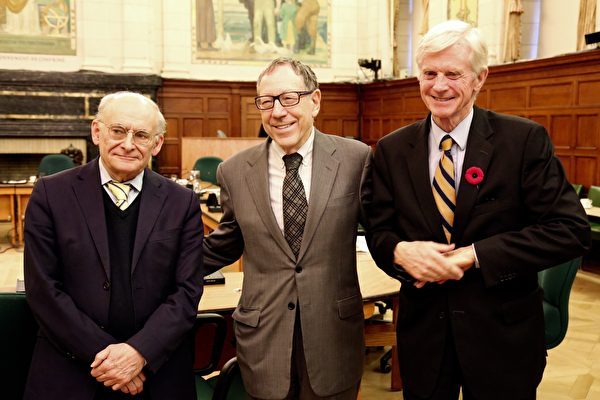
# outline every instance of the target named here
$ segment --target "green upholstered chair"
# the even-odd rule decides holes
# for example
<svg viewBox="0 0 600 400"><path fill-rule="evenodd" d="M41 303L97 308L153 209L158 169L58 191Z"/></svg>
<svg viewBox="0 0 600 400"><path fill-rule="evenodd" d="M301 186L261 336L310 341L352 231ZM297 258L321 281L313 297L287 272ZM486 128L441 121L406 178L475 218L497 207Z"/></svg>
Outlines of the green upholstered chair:
<svg viewBox="0 0 600 400"><path fill-rule="evenodd" d="M227 330L227 322L223 316L213 313L198 314L193 330L194 334L195 350L194 370L196 386L197 399L227 400L245 399L246 397L236 358L229 360L223 367L218 375L206 379L202 376L208 375L217 370L222 352Z"/></svg>
<svg viewBox="0 0 600 400"><path fill-rule="evenodd" d="M38 326L27 304L24 293L0 293L0 389L0 399L22 399L37 334Z"/></svg>
<svg viewBox="0 0 600 400"><path fill-rule="evenodd" d="M71 158L63 154L50 154L43 157L40 163L38 168L39 176L44 176L51 175L58 172L68 169L73 168L75 165Z"/></svg>
<svg viewBox="0 0 600 400"><path fill-rule="evenodd" d="M539 283L544 291L544 299L543 304L545 323L545 332L546 348L550 349L559 345L566 335L568 324L568 305L570 292L578 269L581 263L581 257L572 260L539 272L538 277Z"/></svg>
<svg viewBox="0 0 600 400"><path fill-rule="evenodd" d="M217 184L216 173L218 165L223 161L221 158L210 156L198 158L194 165L193 170L197 170L200 171L200 178L202 181L209 182L213 184Z"/></svg>
<svg viewBox="0 0 600 400"><path fill-rule="evenodd" d="M591 186L588 192L588 198L592 200L592 205L596 207L600 207L600 186ZM600 222L595 221L591 219L590 223L592 238L592 240L600 241Z"/></svg>
<svg viewBox="0 0 600 400"><path fill-rule="evenodd" d="M243 383L238 363L235 357L226 362L220 373L216 378L212 400L243 400L247 399L247 395Z"/></svg>
<svg viewBox="0 0 600 400"><path fill-rule="evenodd" d="M578 197L580 197L582 192L583 186L582 184L577 184L573 183L572 186L574 189Z"/></svg>

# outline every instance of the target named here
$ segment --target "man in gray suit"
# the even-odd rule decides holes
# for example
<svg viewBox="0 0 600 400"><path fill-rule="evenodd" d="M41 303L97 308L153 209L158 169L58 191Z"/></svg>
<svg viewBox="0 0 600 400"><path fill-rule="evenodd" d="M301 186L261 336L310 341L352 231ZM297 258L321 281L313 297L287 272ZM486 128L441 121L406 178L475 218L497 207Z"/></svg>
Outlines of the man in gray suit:
<svg viewBox="0 0 600 400"><path fill-rule="evenodd" d="M321 133L312 126L320 108L321 95L314 72L306 65L292 59L276 59L259 75L255 102L269 137L264 143L242 152L222 163L217 173L221 189L223 216L218 228L204 240L204 273L210 273L244 256L244 279L240 303L234 312L237 353L246 390L254 399L355 399L361 377L364 351L362 300L357 277L355 249L356 229L360 214L359 197L363 178L370 165L371 149L363 143Z"/></svg>

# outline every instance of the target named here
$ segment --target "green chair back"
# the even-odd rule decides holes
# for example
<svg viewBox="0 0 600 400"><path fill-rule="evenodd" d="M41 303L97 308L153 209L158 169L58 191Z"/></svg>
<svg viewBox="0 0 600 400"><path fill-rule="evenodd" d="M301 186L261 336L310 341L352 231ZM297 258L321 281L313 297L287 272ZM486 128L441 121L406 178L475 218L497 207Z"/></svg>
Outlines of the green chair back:
<svg viewBox="0 0 600 400"><path fill-rule="evenodd" d="M591 186L588 192L588 198L592 200L593 206L600 207L600 186Z"/></svg>
<svg viewBox="0 0 600 400"><path fill-rule="evenodd" d="M580 197L582 192L583 186L582 184L574 184L573 182L572 186L576 193L578 197Z"/></svg>
<svg viewBox="0 0 600 400"><path fill-rule="evenodd" d="M545 332L546 348L550 349L559 345L565 337L568 326L568 307L570 292L578 269L581 263L580 257L561 264L538 272L538 281L544 292L544 299L543 304L545 324Z"/></svg>
<svg viewBox="0 0 600 400"><path fill-rule="evenodd" d="M63 154L50 154L43 157L40 163L38 168L39 176L44 176L51 175L58 172L68 169L73 168L75 165L71 158Z"/></svg>
<svg viewBox="0 0 600 400"><path fill-rule="evenodd" d="M213 184L217 184L216 173L218 165L224 161L220 158L211 156L202 157L197 160L194 165L193 170L200 170L200 178L202 181L209 182Z"/></svg>
<svg viewBox="0 0 600 400"><path fill-rule="evenodd" d="M23 293L0 293L0 387L2 399L22 399L37 334L38 326L30 310Z"/></svg>
<svg viewBox="0 0 600 400"><path fill-rule="evenodd" d="M220 373L216 378L216 383L214 387L214 392L212 400L242 400L248 398L243 382L237 359L234 357L227 362L222 368Z"/></svg>

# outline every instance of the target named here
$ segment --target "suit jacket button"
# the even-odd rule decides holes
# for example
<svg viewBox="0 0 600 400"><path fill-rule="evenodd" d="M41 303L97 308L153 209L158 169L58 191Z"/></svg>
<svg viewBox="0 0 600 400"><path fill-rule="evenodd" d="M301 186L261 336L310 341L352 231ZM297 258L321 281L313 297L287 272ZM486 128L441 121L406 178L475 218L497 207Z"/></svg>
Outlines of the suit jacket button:
<svg viewBox="0 0 600 400"><path fill-rule="evenodd" d="M103 284L103 289L105 290L109 290L110 286L110 282L109 281L105 281Z"/></svg>
<svg viewBox="0 0 600 400"><path fill-rule="evenodd" d="M302 267L300 266L296 266L295 271L297 273L301 273L302 271Z"/></svg>
<svg viewBox="0 0 600 400"><path fill-rule="evenodd" d="M295 304L291 302L289 303L288 304L288 309L290 310L294 310L295 308Z"/></svg>

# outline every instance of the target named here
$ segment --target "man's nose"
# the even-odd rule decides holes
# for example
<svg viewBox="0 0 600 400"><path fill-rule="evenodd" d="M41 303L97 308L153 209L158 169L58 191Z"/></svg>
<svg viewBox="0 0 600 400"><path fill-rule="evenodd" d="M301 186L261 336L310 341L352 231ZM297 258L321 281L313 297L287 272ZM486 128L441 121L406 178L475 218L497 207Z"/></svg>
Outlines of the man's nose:
<svg viewBox="0 0 600 400"><path fill-rule="evenodd" d="M278 98L274 102L272 111L272 115L278 116L283 115L288 112L287 111L286 108L282 106Z"/></svg>
<svg viewBox="0 0 600 400"><path fill-rule="evenodd" d="M123 140L121 144L124 148L131 149L135 147L134 145L133 138L133 131L129 130L131 131L128 131L126 136Z"/></svg>

